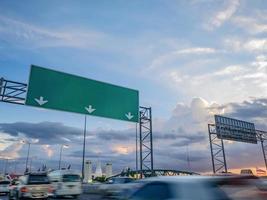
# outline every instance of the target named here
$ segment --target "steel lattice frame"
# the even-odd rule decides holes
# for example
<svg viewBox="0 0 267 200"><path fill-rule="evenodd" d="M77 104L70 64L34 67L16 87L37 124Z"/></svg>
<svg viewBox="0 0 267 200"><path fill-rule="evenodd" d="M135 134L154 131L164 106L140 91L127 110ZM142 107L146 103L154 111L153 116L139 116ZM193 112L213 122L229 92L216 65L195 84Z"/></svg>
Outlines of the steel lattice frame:
<svg viewBox="0 0 267 200"><path fill-rule="evenodd" d="M219 139L217 136L216 128L215 124L208 124L209 137L211 154L212 161L213 173L216 173L224 169L224 172L227 172L227 165L225 155L223 139ZM267 133L266 131L256 130L256 135L257 139L261 144L264 161L264 163L267 171Z"/></svg>
<svg viewBox="0 0 267 200"><path fill-rule="evenodd" d="M0 81L0 101L9 103L18 104L24 104L25 102L27 88L27 84L13 81L6 80L3 78L1 78Z"/></svg>
<svg viewBox="0 0 267 200"><path fill-rule="evenodd" d="M144 107L140 107L140 109L139 113L140 113L139 119L139 123L140 133L139 131L140 137L140 166L141 178L143 177L144 173L145 172L146 172L146 176L153 176L154 172L153 171L153 146L152 127L152 115L151 108Z"/></svg>
<svg viewBox="0 0 267 200"><path fill-rule="evenodd" d="M256 130L257 138L260 142L261 143L262 151L264 159L266 169L267 171L267 133L266 131Z"/></svg>
<svg viewBox="0 0 267 200"><path fill-rule="evenodd" d="M217 137L216 128L214 124L208 124L209 137L211 154L212 160L213 173L216 173L222 170L224 170L224 172L227 172L227 165L225 157L224 144L222 139L220 139Z"/></svg>

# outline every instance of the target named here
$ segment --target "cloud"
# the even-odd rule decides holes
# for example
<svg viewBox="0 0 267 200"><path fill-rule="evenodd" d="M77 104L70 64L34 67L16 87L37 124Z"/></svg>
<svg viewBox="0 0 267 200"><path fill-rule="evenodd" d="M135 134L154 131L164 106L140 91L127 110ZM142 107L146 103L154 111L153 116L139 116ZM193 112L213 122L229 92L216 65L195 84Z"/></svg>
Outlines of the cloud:
<svg viewBox="0 0 267 200"><path fill-rule="evenodd" d="M229 116L253 122L256 124L256 128L260 129L267 130L267 126L265 122L267 119L267 99L265 98L252 98L249 100L245 101L241 103L230 103L225 106L225 110L226 108L228 110L228 114Z"/></svg>
<svg viewBox="0 0 267 200"><path fill-rule="evenodd" d="M266 33L267 31L267 20L261 17L253 16L255 17L241 16L236 16L232 18L231 21L234 25L241 28L250 34L259 34Z"/></svg>
<svg viewBox="0 0 267 200"><path fill-rule="evenodd" d="M232 61L229 63L228 53L222 54L215 54L211 57L209 53L204 57L199 57L194 54L194 59L190 56L183 58L179 57L170 59L161 59L161 58L153 60L149 68L144 72L147 78L149 74L158 74L158 76L150 76L150 80L176 93L179 91L179 93L187 97L200 96L211 101L215 99L220 103L232 101L241 101L250 97L251 96L257 97L267 95L267 83L266 85L267 78L266 76L267 60L263 50L267 44L265 40L257 40L253 42L241 42L237 45L241 45L252 53L246 60L240 60L239 58L245 55L237 55L238 59L232 65ZM229 47L234 52L235 47ZM239 49L242 48L238 46ZM231 41L238 42L233 40Z"/></svg>
<svg viewBox="0 0 267 200"><path fill-rule="evenodd" d="M209 54L216 53L216 50L214 48L200 47L194 47L192 48L182 49L175 52L173 53L178 55L181 54Z"/></svg>
<svg viewBox="0 0 267 200"><path fill-rule="evenodd" d="M190 104L177 103L169 118L164 120L154 119L154 123L160 121L160 126L153 127L154 148L155 168L168 168L184 170L189 170L189 164L192 171L210 171L211 169L209 144L208 140L207 123L214 123L213 114L222 114L227 116L249 121L255 122L257 127L267 130L265 123L267 119L267 98L254 98L238 103L229 103L221 104L210 102L198 97L199 98L193 98ZM40 123L24 123L20 122L11 124L0 124L1 128L4 132L16 137L20 138L22 134L28 138L39 139L42 145L38 147L38 145L34 146L36 152L42 152L37 151L39 147L46 152L48 161L52 167L57 166L57 158L52 162L55 150L59 150L57 144L65 141L62 137L72 139L71 148L65 153L68 158L68 163L73 163L73 166L78 167L77 163L79 163L82 156L81 145L81 135L82 131L76 128L63 125L60 123L51 123L46 122ZM103 162L112 162L115 170L119 171L126 166L135 166L135 133L134 129L127 129L118 131L110 129L98 129L87 133L91 136L86 142L87 146L86 151L86 159L93 160L100 160ZM238 152L242 152L244 144L235 142L231 143L226 143L227 158L229 167L242 167L234 157ZM0 153L1 157L16 158L20 158L19 153L22 147L22 143L15 143ZM244 158L256 152L248 151L248 155L243 155L242 162L245 166ZM257 166L261 160L260 156L253 159ZM248 166L253 163L247 162ZM72 133L75 136L71 137ZM38 134L33 133L38 132Z"/></svg>
<svg viewBox="0 0 267 200"><path fill-rule="evenodd" d="M162 130L172 130L173 135L169 137L169 141L165 140L164 143L161 141L155 141L156 146L154 150L156 155L156 159L160 164L162 166L169 167L171 162L174 165L179 165L179 170L181 167L188 168L187 159L191 160L191 166L194 171L206 171L211 168L211 162L207 129L207 123L214 123L214 114L219 114L255 123L256 128L267 131L267 127L265 123L267 119L267 98L252 98L246 101L239 103L231 103L219 104L205 101L201 98L194 98L189 106L179 103L174 110L171 117L164 123L165 127ZM225 142L225 146L227 154L228 167L235 168L255 166L261 166L263 162L262 161L260 146L236 142ZM162 160L164 160L169 157L169 163L165 164ZM252 156L253 154L253 159L249 160L248 158ZM236 157L240 157L240 163L236 158ZM184 148L188 145L188 149ZM180 159L180 163L176 161ZM171 156L169 152L172 152ZM176 134L177 137L173 136Z"/></svg>
<svg viewBox="0 0 267 200"><path fill-rule="evenodd" d="M19 142L15 142L17 143L14 143L6 147L4 150L0 151L0 158L5 159L15 159L19 158L19 154L21 149L22 149L23 145L23 143Z"/></svg>
<svg viewBox="0 0 267 200"><path fill-rule="evenodd" d="M102 41L107 38L104 33L98 32L91 30L83 30L76 28L68 28L62 29L58 28L50 29L34 25L18 20L10 18L0 15L0 35L3 40L16 46L20 46L24 48L52 47L63 47L86 48L97 48Z"/></svg>
<svg viewBox="0 0 267 200"><path fill-rule="evenodd" d="M47 154L47 155L49 158L53 156L54 155L54 151L53 150L50 146L51 145L42 145L42 147Z"/></svg>
<svg viewBox="0 0 267 200"><path fill-rule="evenodd" d="M40 140L39 144L52 144L63 143L67 142L65 138L73 139L71 140L74 141L78 139L76 138L82 135L82 130L81 130L77 128L66 126L61 123L48 122L34 123L21 122L17 122L15 123L1 123L0 126L0 130L5 133L7 133L12 136L19 137L23 137L23 136L27 138L38 139Z"/></svg>
<svg viewBox="0 0 267 200"><path fill-rule="evenodd" d="M226 38L228 39L224 39L224 46L229 50L227 51L240 52L247 52L255 54L256 53L266 52L267 50L267 38L252 38L244 40L245 39L235 38Z"/></svg>
<svg viewBox="0 0 267 200"><path fill-rule="evenodd" d="M199 133L196 135L179 135L179 139L178 141L171 144L172 146L177 147L181 147L186 146L190 144L198 143L203 142L206 138L205 133Z"/></svg>
<svg viewBox="0 0 267 200"><path fill-rule="evenodd" d="M133 145L129 146L130 145L125 146L121 144L117 145L114 145L112 148L113 152L119 154L127 155L127 154L135 152L135 147Z"/></svg>
<svg viewBox="0 0 267 200"><path fill-rule="evenodd" d="M129 129L121 131L115 130L104 130L98 129L98 130L90 134L90 135L94 134L98 139L105 141L126 141L135 138L135 129Z"/></svg>
<svg viewBox="0 0 267 200"><path fill-rule="evenodd" d="M218 53L218 50L208 47L190 47L192 48L187 48L171 51L162 55L158 56L157 58L153 59L150 66L144 71L149 71L149 70L161 67L164 64L172 62L178 59L181 59L181 56L191 57L192 55L197 56L208 55Z"/></svg>
<svg viewBox="0 0 267 200"><path fill-rule="evenodd" d="M240 4L240 1L238 0L228 0L227 3L226 8L222 9L224 10L219 11L213 16L211 18L204 26L205 29L209 30L213 30L220 27L221 26L235 14Z"/></svg>

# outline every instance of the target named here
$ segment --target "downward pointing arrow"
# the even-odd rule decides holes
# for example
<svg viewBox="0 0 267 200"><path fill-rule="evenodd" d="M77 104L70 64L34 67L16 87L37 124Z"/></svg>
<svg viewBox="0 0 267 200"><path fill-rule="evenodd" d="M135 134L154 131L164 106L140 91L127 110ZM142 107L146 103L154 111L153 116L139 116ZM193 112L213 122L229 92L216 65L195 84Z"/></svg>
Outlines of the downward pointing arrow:
<svg viewBox="0 0 267 200"><path fill-rule="evenodd" d="M96 110L97 109L92 108L92 105L87 106L89 107L85 107L85 108L90 114Z"/></svg>
<svg viewBox="0 0 267 200"><path fill-rule="evenodd" d="M128 113L124 115L130 120L134 117L131 113L132 112L128 112Z"/></svg>
<svg viewBox="0 0 267 200"><path fill-rule="evenodd" d="M49 100L44 100L44 99L41 95L38 100L37 98L33 99L41 106L47 103L48 101Z"/></svg>

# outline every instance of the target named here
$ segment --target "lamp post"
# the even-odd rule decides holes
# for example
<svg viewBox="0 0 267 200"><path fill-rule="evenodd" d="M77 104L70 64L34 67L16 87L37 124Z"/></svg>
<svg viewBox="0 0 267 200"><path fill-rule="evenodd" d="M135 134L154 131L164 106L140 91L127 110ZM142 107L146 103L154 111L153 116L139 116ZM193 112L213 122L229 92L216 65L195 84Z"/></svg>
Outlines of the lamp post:
<svg viewBox="0 0 267 200"><path fill-rule="evenodd" d="M29 171L31 172L32 164L32 159L36 159L38 157L36 156L32 156L30 160L30 167Z"/></svg>
<svg viewBox="0 0 267 200"><path fill-rule="evenodd" d="M59 171L61 169L61 165L62 155L63 148L68 148L69 146L70 145L62 144L60 149L60 153L59 164Z"/></svg>
<svg viewBox="0 0 267 200"><path fill-rule="evenodd" d="M8 160L10 159L4 159L5 161L4 174L5 176L7 172Z"/></svg>
<svg viewBox="0 0 267 200"><path fill-rule="evenodd" d="M25 172L27 172L28 168L28 163L30 151L31 144L39 143L37 142L40 140L35 140L31 141L31 142L26 140L22 140L23 145L24 144L28 144L28 148L26 161Z"/></svg>

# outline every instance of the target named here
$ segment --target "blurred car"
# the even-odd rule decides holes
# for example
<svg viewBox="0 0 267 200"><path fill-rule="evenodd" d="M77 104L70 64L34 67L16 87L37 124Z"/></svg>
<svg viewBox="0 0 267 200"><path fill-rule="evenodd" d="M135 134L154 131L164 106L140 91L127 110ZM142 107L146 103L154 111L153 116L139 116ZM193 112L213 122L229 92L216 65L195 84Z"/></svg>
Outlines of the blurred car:
<svg viewBox="0 0 267 200"><path fill-rule="evenodd" d="M0 181L0 193L8 194L9 193L9 189L10 181L8 180L4 180L6 181Z"/></svg>
<svg viewBox="0 0 267 200"><path fill-rule="evenodd" d="M230 199L224 191L220 189L219 185L215 183L218 182L213 177L193 176L177 176L175 177L157 177L145 179L144 181L140 181L140 185L138 189L130 195L127 199L132 200L151 200L149 199L158 200L189 200L228 200Z"/></svg>
<svg viewBox="0 0 267 200"><path fill-rule="evenodd" d="M135 191L129 192L125 199L132 200L147 200L151 199L156 200L197 200L228 200L232 199L236 200L238 199L243 200L247 199L260 200L267 199L265 193L263 193L257 188L257 184L259 183L257 178L253 176L228 176L187 176L165 177L157 177L144 179L139 181L139 186L135 184Z"/></svg>
<svg viewBox="0 0 267 200"><path fill-rule="evenodd" d="M48 199L48 197L52 195L53 189L51 185L48 177L46 173L30 173L28 174L20 177L17 182L12 183L13 187L11 185L9 193L9 199L16 199L14 200L23 199Z"/></svg>
<svg viewBox="0 0 267 200"><path fill-rule="evenodd" d="M15 189L19 183L18 179L14 179L10 182L9 189L9 194L8 192L9 199L12 199L12 193Z"/></svg>
<svg viewBox="0 0 267 200"><path fill-rule="evenodd" d="M258 186L261 190L266 191L267 191L267 176L263 176L259 178L260 182L259 186Z"/></svg>
<svg viewBox="0 0 267 200"><path fill-rule="evenodd" d="M50 172L48 175L50 179L52 185L54 189L53 196L56 197L73 196L71 197L77 198L82 192L82 187L81 178L79 172L77 172L73 170L57 170Z"/></svg>
<svg viewBox="0 0 267 200"><path fill-rule="evenodd" d="M101 184L98 189L100 194L105 197L113 198L117 198L121 193L121 191L128 189L128 187L132 187L128 185L134 181L134 179L133 178L127 177L113 177L115 178L110 178L105 184Z"/></svg>
<svg viewBox="0 0 267 200"><path fill-rule="evenodd" d="M241 169L240 174L243 175L253 175L253 173L251 169Z"/></svg>

